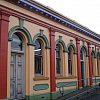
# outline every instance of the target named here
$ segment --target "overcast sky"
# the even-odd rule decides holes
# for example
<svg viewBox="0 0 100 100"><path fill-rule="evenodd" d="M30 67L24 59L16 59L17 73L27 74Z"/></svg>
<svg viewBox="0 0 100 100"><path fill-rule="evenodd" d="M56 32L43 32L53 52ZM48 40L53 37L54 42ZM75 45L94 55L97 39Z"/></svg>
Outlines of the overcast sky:
<svg viewBox="0 0 100 100"><path fill-rule="evenodd" d="M93 31L99 34L100 34L100 0L35 0L43 4L52 8L58 12L71 19L74 20L84 26L87 27Z"/></svg>

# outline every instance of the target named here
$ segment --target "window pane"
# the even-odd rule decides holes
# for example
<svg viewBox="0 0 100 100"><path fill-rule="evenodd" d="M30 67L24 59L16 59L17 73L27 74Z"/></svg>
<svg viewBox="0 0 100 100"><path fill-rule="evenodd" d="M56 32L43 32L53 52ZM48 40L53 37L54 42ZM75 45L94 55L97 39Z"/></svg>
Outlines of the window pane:
<svg viewBox="0 0 100 100"><path fill-rule="evenodd" d="M71 52L72 50L70 46L68 49L68 59L71 59Z"/></svg>
<svg viewBox="0 0 100 100"><path fill-rule="evenodd" d="M60 57L60 49L59 45L56 45L56 57Z"/></svg>
<svg viewBox="0 0 100 100"><path fill-rule="evenodd" d="M60 74L61 62L60 51L60 47L57 43L56 48L56 73L59 74Z"/></svg>
<svg viewBox="0 0 100 100"><path fill-rule="evenodd" d="M72 75L72 64L71 60L68 60L68 73Z"/></svg>
<svg viewBox="0 0 100 100"><path fill-rule="evenodd" d="M43 63L42 50L42 41L40 40L36 40L35 43L35 51L34 49L35 55L35 73L38 74L43 74Z"/></svg>
<svg viewBox="0 0 100 100"><path fill-rule="evenodd" d="M68 49L68 73L72 75L72 56L71 58L72 54L71 56L72 50L70 46Z"/></svg>
<svg viewBox="0 0 100 100"><path fill-rule="evenodd" d="M84 61L81 61L81 69L82 73L81 71L82 75L82 80L84 77Z"/></svg>
<svg viewBox="0 0 100 100"><path fill-rule="evenodd" d="M13 34L13 39L11 43L11 48L15 50L20 50L21 52L23 48L22 47L23 42L22 41L21 37L19 35Z"/></svg>
<svg viewBox="0 0 100 100"><path fill-rule="evenodd" d="M56 59L56 73L59 74L60 74L60 59Z"/></svg>
<svg viewBox="0 0 100 100"><path fill-rule="evenodd" d="M83 60L84 60L84 55L82 49L80 52L80 59Z"/></svg>
<svg viewBox="0 0 100 100"><path fill-rule="evenodd" d="M35 57L35 73L40 74L42 74L42 57L36 56Z"/></svg>
<svg viewBox="0 0 100 100"><path fill-rule="evenodd" d="M42 53L42 44L40 40L36 40L35 43L36 47L35 45L35 50L34 50L36 55L41 55Z"/></svg>

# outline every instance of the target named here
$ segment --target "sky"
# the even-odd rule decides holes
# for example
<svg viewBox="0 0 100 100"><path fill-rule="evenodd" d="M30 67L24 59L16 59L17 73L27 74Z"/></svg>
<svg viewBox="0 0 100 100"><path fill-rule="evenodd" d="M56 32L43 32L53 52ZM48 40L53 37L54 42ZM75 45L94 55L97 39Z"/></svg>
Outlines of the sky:
<svg viewBox="0 0 100 100"><path fill-rule="evenodd" d="M37 1L47 6L48 6L61 14L62 14L67 17L77 22L93 31L97 33L98 34L100 34L100 0L34 0Z"/></svg>

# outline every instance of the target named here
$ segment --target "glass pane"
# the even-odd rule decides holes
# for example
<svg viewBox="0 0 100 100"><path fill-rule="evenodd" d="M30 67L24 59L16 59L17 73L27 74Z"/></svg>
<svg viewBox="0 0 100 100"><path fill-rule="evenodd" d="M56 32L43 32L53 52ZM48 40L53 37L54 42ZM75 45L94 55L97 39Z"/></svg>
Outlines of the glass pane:
<svg viewBox="0 0 100 100"><path fill-rule="evenodd" d="M42 53L42 42L40 40L36 40L35 43L36 47L35 45L35 49L34 52L35 50L35 55L41 55Z"/></svg>
<svg viewBox="0 0 100 100"><path fill-rule="evenodd" d="M68 73L72 75L72 56L71 58L72 55L71 54L72 50L70 46L68 49Z"/></svg>
<svg viewBox="0 0 100 100"><path fill-rule="evenodd" d="M56 57L60 57L60 46L58 45L56 45Z"/></svg>
<svg viewBox="0 0 100 100"><path fill-rule="evenodd" d="M42 57L36 56L35 57L35 73L40 74L42 74Z"/></svg>
<svg viewBox="0 0 100 100"><path fill-rule="evenodd" d="M71 59L71 54L72 53L68 52L68 59Z"/></svg>
<svg viewBox="0 0 100 100"><path fill-rule="evenodd" d="M56 73L59 74L60 74L60 59L56 59Z"/></svg>
<svg viewBox="0 0 100 100"><path fill-rule="evenodd" d="M81 71L82 75L82 79L84 79L84 63L85 62L81 61L81 69L82 73Z"/></svg>
<svg viewBox="0 0 100 100"><path fill-rule="evenodd" d="M82 50L80 52L80 59L83 60L84 60L84 54Z"/></svg>
<svg viewBox="0 0 100 100"><path fill-rule="evenodd" d="M42 41L40 40L36 40L35 43L36 47L35 45L35 51L34 49L35 55L35 73L38 74L43 74L43 64L42 60L43 62L42 58L43 60L42 55Z"/></svg>
<svg viewBox="0 0 100 100"><path fill-rule="evenodd" d="M56 73L59 74L60 74L61 63L60 50L60 45L58 43L56 46Z"/></svg>
<svg viewBox="0 0 100 100"><path fill-rule="evenodd" d="M22 39L19 35L13 34L13 39L11 43L11 48L15 50L18 50L22 51L23 50L22 45L23 44Z"/></svg>
<svg viewBox="0 0 100 100"><path fill-rule="evenodd" d="M72 75L72 64L71 60L68 60L68 73Z"/></svg>
<svg viewBox="0 0 100 100"><path fill-rule="evenodd" d="M69 46L68 51L68 59L71 59L71 54L72 50Z"/></svg>

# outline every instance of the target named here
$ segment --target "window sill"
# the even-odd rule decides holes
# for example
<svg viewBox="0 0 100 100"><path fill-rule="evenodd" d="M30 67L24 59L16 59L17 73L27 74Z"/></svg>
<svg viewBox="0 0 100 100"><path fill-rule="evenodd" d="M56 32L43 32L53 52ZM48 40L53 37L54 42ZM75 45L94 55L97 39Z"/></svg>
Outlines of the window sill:
<svg viewBox="0 0 100 100"><path fill-rule="evenodd" d="M99 77L100 77L100 76L94 75L92 75L92 78Z"/></svg>
<svg viewBox="0 0 100 100"><path fill-rule="evenodd" d="M68 76L67 79L71 79L78 78L76 76Z"/></svg>
<svg viewBox="0 0 100 100"><path fill-rule="evenodd" d="M32 79L35 81L46 80L50 79L49 78L49 77L40 76L36 76L36 77Z"/></svg>
<svg viewBox="0 0 100 100"><path fill-rule="evenodd" d="M56 79L66 79L68 77L60 76L56 76Z"/></svg>
<svg viewBox="0 0 100 100"><path fill-rule="evenodd" d="M75 76L70 76L66 77L62 76L57 76L56 79L71 79L78 78Z"/></svg>

